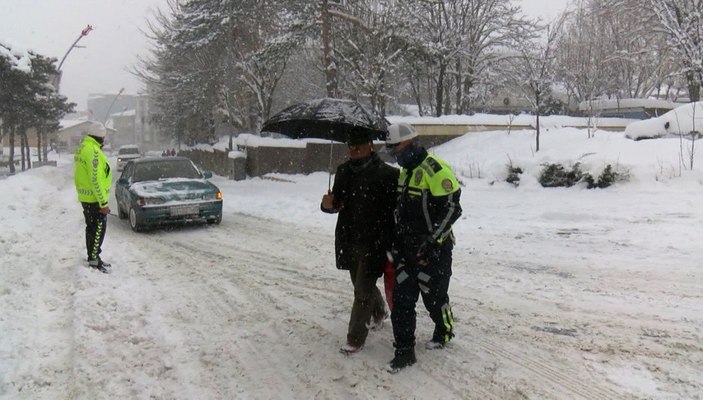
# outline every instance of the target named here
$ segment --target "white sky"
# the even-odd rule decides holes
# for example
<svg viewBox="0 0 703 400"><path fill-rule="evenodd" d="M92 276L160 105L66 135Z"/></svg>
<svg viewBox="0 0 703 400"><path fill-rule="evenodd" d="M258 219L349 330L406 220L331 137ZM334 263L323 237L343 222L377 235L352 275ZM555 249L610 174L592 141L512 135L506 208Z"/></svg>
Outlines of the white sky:
<svg viewBox="0 0 703 400"><path fill-rule="evenodd" d="M148 48L147 40L139 30L144 28L146 18L151 17L153 9L165 5L166 0L0 0L0 38L14 45L34 50L42 54L55 57L60 60L87 24L92 25L96 29L78 43L87 47L74 49L66 60L62 68L64 74L60 91L78 105L79 110L85 109L88 93L117 93L120 88L125 88L125 93L134 94L141 90L141 83L127 71L136 63L136 55L145 52ZM546 21L554 17L565 7L567 0L517 0L528 16L535 18L540 17Z"/></svg>
<svg viewBox="0 0 703 400"><path fill-rule="evenodd" d="M113 0L107 1L85 0L0 0L0 38L14 45L34 50L44 55L61 59L86 25L91 24L95 30L78 43L86 48L74 48L64 63L61 92L78 105L78 109L85 109L88 93L117 93L121 87L127 93L134 94L140 90L141 86L138 80L127 71L136 63L136 55L147 50L147 41L139 29L144 29L146 18L152 15L151 10L166 1L162 0Z"/></svg>
<svg viewBox="0 0 703 400"><path fill-rule="evenodd" d="M382 370L393 354L391 324L370 335L362 352L348 358L337 351L344 342L352 296L348 273L334 269L334 216L320 212L318 203L327 187L327 174L279 175L233 182L217 175L212 179L224 193L223 224L133 234L126 222L109 216L103 258L113 264L113 274L105 275L86 269L81 208L75 198L70 154L52 155L60 166L39 168L0 179L0 397L4 399L391 399L421 398L466 399L699 399L703 389L701 227L703 223L703 152L697 151L694 171L680 168L679 157L689 143L672 138L635 142L618 133L596 132L592 138L582 129L558 128L560 118L545 117L540 152L534 152L534 131L474 132L433 149L452 166L463 185L461 201L464 213L453 229L457 238L450 291L457 336L444 351L427 351L422 344L431 337L432 325L421 304L418 308L418 364L393 376ZM596 175L607 163L630 174L630 181L602 190L540 188L536 179L544 162L577 163ZM518 188L504 182L508 162L525 170Z"/></svg>
<svg viewBox="0 0 703 400"><path fill-rule="evenodd" d="M520 5L527 16L533 18L540 18L545 22L549 22L558 16L566 7L571 1L569 0L517 0L516 4Z"/></svg>

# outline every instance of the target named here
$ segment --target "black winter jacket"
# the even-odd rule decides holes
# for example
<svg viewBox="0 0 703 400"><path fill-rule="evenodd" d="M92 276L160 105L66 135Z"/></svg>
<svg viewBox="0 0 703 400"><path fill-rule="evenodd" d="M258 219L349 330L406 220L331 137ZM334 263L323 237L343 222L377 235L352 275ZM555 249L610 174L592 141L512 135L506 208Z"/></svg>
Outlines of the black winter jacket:
<svg viewBox="0 0 703 400"><path fill-rule="evenodd" d="M360 249L365 252L368 269L377 276L381 276L386 257L386 252L391 250L395 228L393 212L395 208L397 195L396 190L399 171L382 161L375 152L363 160L348 160L337 168L332 191L334 195L334 210L328 210L321 207L322 211L330 213L339 212L335 234L336 265L338 269L350 270L350 263L359 261L351 259L353 254L358 254Z"/></svg>

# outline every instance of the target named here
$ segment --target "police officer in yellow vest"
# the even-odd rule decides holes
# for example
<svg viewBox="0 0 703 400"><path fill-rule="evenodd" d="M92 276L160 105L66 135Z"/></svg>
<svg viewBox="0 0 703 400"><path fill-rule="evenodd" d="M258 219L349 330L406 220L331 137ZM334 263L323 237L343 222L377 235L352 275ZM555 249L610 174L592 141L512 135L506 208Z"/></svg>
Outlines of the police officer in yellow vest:
<svg viewBox="0 0 703 400"><path fill-rule="evenodd" d="M393 294L393 307L391 316L395 343L395 356L387 367L388 372L394 373L415 363L415 340L416 318L415 307L419 294L435 325L433 336L426 344L426 349L441 349L454 335L453 328L454 322L448 295L454 240L452 225L461 215L460 197L461 191L454 173L444 161L429 152L418 143L416 130L410 124L400 123L390 126L385 146L402 168L398 183L398 199L395 212L396 224L396 237L393 250L396 278Z"/></svg>
<svg viewBox="0 0 703 400"><path fill-rule="evenodd" d="M100 259L101 248L105 235L107 224L107 216L110 212L108 201L112 180L111 168L102 149L106 135L106 128L100 122L91 122L91 126L89 127L74 156L74 181L78 196L78 200L81 202L86 225L85 233L88 262L89 267L96 269L104 273L108 273L110 265Z"/></svg>

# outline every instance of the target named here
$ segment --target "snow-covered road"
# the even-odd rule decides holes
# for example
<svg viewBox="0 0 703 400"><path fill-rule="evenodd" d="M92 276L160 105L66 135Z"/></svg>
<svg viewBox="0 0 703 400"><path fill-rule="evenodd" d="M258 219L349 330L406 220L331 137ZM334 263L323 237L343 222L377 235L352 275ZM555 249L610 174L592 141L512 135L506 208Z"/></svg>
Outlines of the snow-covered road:
<svg viewBox="0 0 703 400"><path fill-rule="evenodd" d="M363 353L347 358L336 351L344 337L352 292L345 273L330 269L333 238L329 232L237 214L228 216L219 227L194 227L135 235L124 222L111 219L110 244L119 244L124 254L109 277L87 270L74 255L65 254L62 264L71 261L72 268L48 268L40 273L13 277L20 283L27 278L50 280L41 284L44 292L32 294L36 309L52 314L52 318L39 317L40 327L29 322L24 350L41 354L39 365L19 363L20 370L3 386L9 398L68 398L245 399L438 398L492 399L534 398L609 399L635 398L641 388L622 386L651 381L646 365L661 373L657 381L669 382L670 398L695 398L700 395L701 319L682 319L681 315L692 315L701 304L700 284L662 270L659 274L540 263L457 252L452 297L459 335L446 351L427 351L418 345L419 364L398 376L386 374L381 368L392 356L392 334L388 323L381 332L373 332ZM420 308L419 341L431 336L429 319ZM32 339L33 330L50 331L53 340L45 344L39 335ZM686 374L667 377L668 363ZM643 301L652 312L641 313Z"/></svg>
<svg viewBox="0 0 703 400"><path fill-rule="evenodd" d="M215 179L225 194L225 216L220 226L194 226L136 234L117 217L110 217L104 253L115 269L109 276L86 269L83 258L83 223L71 183L70 166L39 169L0 181L4 201L0 215L1 284L0 293L0 399L640 399L703 399L703 278L698 253L703 212L696 206L700 189L672 193L619 190L576 193L572 190L519 190L470 183L462 202L466 214L457 226L454 272L450 289L458 336L443 351L427 351L421 344L431 336L431 321L419 303L417 364L394 376L382 370L393 354L391 324L371 334L363 351L348 358L337 351L345 338L352 291L347 274L333 268L333 216L322 215L316 207L327 176L293 176L284 181ZM675 196L678 202L674 211L665 203ZM290 210L308 207L296 217ZM566 204L578 198L578 206Z"/></svg>

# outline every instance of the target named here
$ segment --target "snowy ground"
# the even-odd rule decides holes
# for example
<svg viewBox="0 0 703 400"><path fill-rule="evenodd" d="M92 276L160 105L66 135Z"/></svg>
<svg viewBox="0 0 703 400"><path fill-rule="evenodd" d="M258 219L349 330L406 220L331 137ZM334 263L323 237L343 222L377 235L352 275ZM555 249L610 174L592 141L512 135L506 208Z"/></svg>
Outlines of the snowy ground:
<svg viewBox="0 0 703 400"><path fill-rule="evenodd" d="M703 399L703 207L703 157L697 155L693 173L678 166L681 143L675 139L634 142L619 134L598 133L589 140L584 130L554 129L542 134L542 149L535 154L532 132L470 134L434 149L454 166L463 184L464 215L455 228L458 241L450 290L458 335L444 351L428 351L418 345L418 364L394 376L381 369L393 357L391 324L371 334L363 352L347 358L336 351L344 341L353 292L347 274L333 267L333 230L336 217L319 212L319 201L327 186L327 174L285 175L236 182L214 177L225 195L225 215L221 226L199 226L137 234L124 222L110 216L103 257L115 266L110 276L91 271L83 265L83 219L73 191L71 157L59 158L59 168L43 167L0 180L0 399L697 399ZM543 189L535 182L540 163L581 161L586 168L597 172L609 162L630 173L631 181L603 190ZM526 171L518 188L502 182L508 160ZM418 341L431 337L431 321L419 303Z"/></svg>

